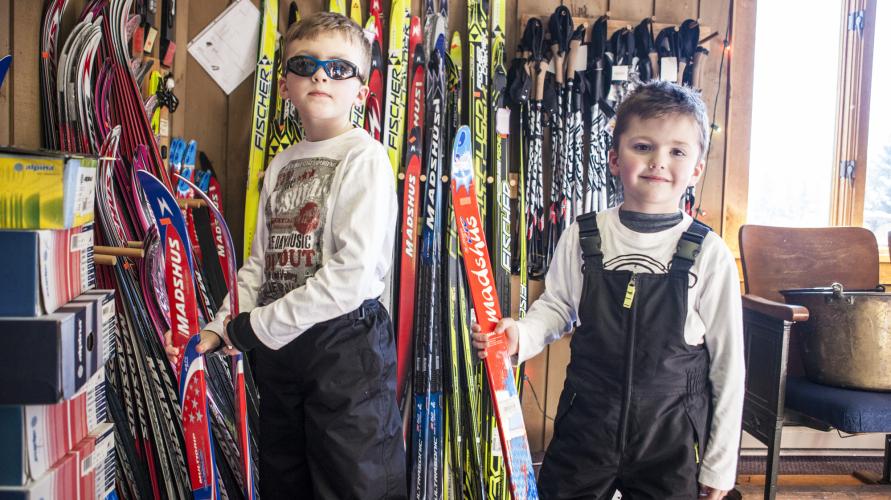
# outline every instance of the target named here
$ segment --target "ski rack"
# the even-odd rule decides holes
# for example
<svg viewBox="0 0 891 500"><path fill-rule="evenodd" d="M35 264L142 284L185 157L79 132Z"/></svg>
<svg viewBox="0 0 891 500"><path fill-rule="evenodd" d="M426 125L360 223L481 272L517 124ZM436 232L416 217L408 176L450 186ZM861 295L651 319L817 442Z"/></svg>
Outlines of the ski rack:
<svg viewBox="0 0 891 500"><path fill-rule="evenodd" d="M636 25L640 23L640 19L636 21L622 20L609 18L609 12L606 12L607 20L607 38L620 29L625 28L633 30ZM537 18L541 20L546 27L551 14L536 15L524 14L519 17L518 33L523 33L524 28L530 19ZM707 34L699 39L699 44L705 43L714 38L717 33L710 26L703 25L698 18L700 33ZM573 15L572 19L575 25L586 24L589 28L597 21L598 17L579 16ZM642 19L651 19L654 33L668 27L673 27L678 28L680 24L674 23L661 23L655 21L655 16L648 16ZM590 28L583 43L590 42Z"/></svg>

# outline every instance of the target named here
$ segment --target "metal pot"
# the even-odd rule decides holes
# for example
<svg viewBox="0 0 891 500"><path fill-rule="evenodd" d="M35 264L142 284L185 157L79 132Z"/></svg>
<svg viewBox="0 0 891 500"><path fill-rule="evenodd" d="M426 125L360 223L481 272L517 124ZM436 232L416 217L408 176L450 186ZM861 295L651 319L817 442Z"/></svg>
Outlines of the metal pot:
<svg viewBox="0 0 891 500"><path fill-rule="evenodd" d="M780 291L787 303L805 306L809 312L809 320L796 324L801 343L804 366L807 377L818 383L848 388L878 391L891 391L891 293L884 293L883 287L868 291L845 291L841 284L834 283L829 287L786 290Z"/></svg>

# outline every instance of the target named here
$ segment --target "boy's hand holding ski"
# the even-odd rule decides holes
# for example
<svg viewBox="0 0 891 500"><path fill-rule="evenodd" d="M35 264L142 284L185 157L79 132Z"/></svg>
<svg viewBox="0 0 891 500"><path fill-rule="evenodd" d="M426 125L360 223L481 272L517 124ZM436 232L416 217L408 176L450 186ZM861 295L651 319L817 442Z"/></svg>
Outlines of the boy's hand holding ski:
<svg viewBox="0 0 891 500"><path fill-rule="evenodd" d="M200 342L196 347L196 351L201 354L213 352L220 348L221 344L226 343L222 349L224 354L230 356L234 356L240 353L232 344L225 332L225 328L231 320L227 317L224 323L224 333L219 335L212 331L203 329L200 333ZM177 358L181 357L181 350L173 345L172 335L169 329L164 335L164 346L168 359L171 363L175 363Z"/></svg>
<svg viewBox="0 0 891 500"><path fill-rule="evenodd" d="M479 324L474 322L471 327L472 331L472 343L477 350L477 356L481 359L485 359L488 354L486 350L489 335L494 334L500 334L504 333L507 340L507 351L510 356L515 356L518 352L518 342L519 332L516 321L511 318L502 318L497 324L493 332L487 333L483 333Z"/></svg>

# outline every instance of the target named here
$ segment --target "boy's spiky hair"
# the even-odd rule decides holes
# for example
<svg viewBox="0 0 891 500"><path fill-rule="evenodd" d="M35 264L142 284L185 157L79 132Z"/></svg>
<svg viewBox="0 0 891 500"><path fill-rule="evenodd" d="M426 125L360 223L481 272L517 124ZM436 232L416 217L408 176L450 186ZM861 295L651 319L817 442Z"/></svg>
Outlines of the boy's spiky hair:
<svg viewBox="0 0 891 500"><path fill-rule="evenodd" d="M329 12L319 12L309 16L290 26L285 35L284 40L285 49L295 40L306 40L313 39L324 33L339 33L356 48L359 52L353 61L358 67L363 82L368 80L371 58L371 45L362 27L350 18L340 14Z"/></svg>
<svg viewBox="0 0 891 500"><path fill-rule="evenodd" d="M700 160L704 155L708 146L709 137L708 133L710 127L707 115L706 107L698 92L688 87L665 81L652 81L640 85L618 107L613 137L612 149L618 150L621 135L625 132L632 117L637 117L644 120L672 115L680 115L692 118L699 128Z"/></svg>

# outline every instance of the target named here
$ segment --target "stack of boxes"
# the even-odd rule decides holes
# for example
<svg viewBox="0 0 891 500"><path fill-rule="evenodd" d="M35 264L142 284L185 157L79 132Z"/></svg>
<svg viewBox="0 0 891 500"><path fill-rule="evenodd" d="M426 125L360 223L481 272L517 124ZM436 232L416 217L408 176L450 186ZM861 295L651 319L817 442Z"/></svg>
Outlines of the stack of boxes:
<svg viewBox="0 0 891 500"><path fill-rule="evenodd" d="M0 348L6 357L0 364L0 499L104 499L113 494L115 477L115 451L113 426L108 421L105 394L105 363L114 356L116 329L114 290L97 290L92 252L96 166L95 158L6 149L0 149L0 332Z"/></svg>

